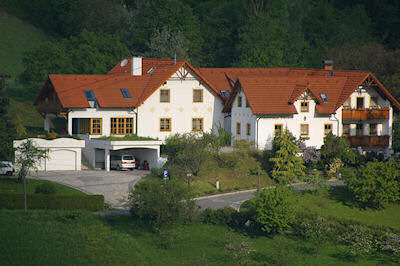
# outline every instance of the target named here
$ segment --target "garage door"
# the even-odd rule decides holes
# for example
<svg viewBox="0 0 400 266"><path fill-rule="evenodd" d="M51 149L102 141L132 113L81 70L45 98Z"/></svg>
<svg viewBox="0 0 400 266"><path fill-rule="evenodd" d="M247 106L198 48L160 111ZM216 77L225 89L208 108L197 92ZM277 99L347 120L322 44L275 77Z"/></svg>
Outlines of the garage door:
<svg viewBox="0 0 400 266"><path fill-rule="evenodd" d="M49 158L46 163L46 170L76 170L76 157L77 155L75 151L69 150L59 150L53 151L55 150L49 152Z"/></svg>

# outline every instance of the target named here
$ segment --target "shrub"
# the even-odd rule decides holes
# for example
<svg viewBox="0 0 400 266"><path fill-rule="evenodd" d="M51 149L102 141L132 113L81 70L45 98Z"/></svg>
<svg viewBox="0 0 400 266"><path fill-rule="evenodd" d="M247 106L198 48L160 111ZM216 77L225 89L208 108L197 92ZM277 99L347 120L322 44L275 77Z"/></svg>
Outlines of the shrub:
<svg viewBox="0 0 400 266"><path fill-rule="evenodd" d="M348 246L350 253L354 256L356 256L374 251L374 236L371 230L364 226L360 225L350 225L343 233L338 236L340 242Z"/></svg>
<svg viewBox="0 0 400 266"><path fill-rule="evenodd" d="M158 168L151 168L151 175L155 177L160 177L162 175L162 171Z"/></svg>
<svg viewBox="0 0 400 266"><path fill-rule="evenodd" d="M236 210L230 207L225 207L225 208L214 210L208 208L201 213L201 218L202 222L207 224L226 225L231 225L233 221L233 217L236 212Z"/></svg>
<svg viewBox="0 0 400 266"><path fill-rule="evenodd" d="M394 202L400 199L400 186L398 181L400 174L393 159L386 162L369 162L365 167L361 167L359 176L349 174L351 175L344 177L348 188L353 194L359 203L376 208L383 208L386 203L390 202Z"/></svg>
<svg viewBox="0 0 400 266"><path fill-rule="evenodd" d="M303 150L302 158L305 164L309 167L315 165L320 159L320 152L314 147L303 147L305 148L299 147L302 148L302 152Z"/></svg>
<svg viewBox="0 0 400 266"><path fill-rule="evenodd" d="M62 209L79 210L98 211L102 211L104 207L104 195L53 195L31 194L27 194L27 199L28 207L31 209ZM11 209L24 209L24 198L23 194L12 194L4 193L0 195L0 208Z"/></svg>
<svg viewBox="0 0 400 266"><path fill-rule="evenodd" d="M130 192L129 199L131 207L131 213L139 218L152 224L157 231L161 234L162 230L165 225L177 222L184 219L188 211L193 212L193 210L187 210L187 208L195 208L195 204L191 203L192 199L188 193L187 188L180 182L169 181L165 182L160 180L154 180L136 186L134 190Z"/></svg>
<svg viewBox="0 0 400 266"><path fill-rule="evenodd" d="M38 194L51 195L56 193L56 188L53 184L49 184L45 183L38 185L35 189L35 193Z"/></svg>
<svg viewBox="0 0 400 266"><path fill-rule="evenodd" d="M320 151L322 160L325 165L330 165L334 158L338 158L346 165L355 165L360 163L360 156L355 150L351 149L349 142L347 140L337 136L335 136L330 132L327 136L323 145L322 146Z"/></svg>
<svg viewBox="0 0 400 266"><path fill-rule="evenodd" d="M57 138L58 136L58 134L54 132L50 132L49 134L48 132L47 139L52 140Z"/></svg>
<svg viewBox="0 0 400 266"><path fill-rule="evenodd" d="M262 230L269 233L272 232L281 232L286 229L290 227L290 225L295 219L295 214L294 209L291 203L291 192L287 187L283 186L278 186L277 188L269 190L264 190L256 197L255 202L255 220L262 225Z"/></svg>

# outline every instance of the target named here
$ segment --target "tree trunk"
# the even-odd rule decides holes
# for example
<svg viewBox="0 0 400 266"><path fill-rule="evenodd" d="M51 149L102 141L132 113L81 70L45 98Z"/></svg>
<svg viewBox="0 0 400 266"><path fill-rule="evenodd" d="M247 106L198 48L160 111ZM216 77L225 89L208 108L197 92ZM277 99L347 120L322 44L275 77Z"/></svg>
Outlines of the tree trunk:
<svg viewBox="0 0 400 266"><path fill-rule="evenodd" d="M24 211L27 212L27 196L26 181L26 177L23 178L24 195Z"/></svg>

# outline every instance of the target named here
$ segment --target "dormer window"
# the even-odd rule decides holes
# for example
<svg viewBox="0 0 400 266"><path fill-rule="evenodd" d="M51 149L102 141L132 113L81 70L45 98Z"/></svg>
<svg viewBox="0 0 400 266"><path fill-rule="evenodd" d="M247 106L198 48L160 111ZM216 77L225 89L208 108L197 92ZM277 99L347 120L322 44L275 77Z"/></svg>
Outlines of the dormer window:
<svg viewBox="0 0 400 266"><path fill-rule="evenodd" d="M121 89L121 92L124 98L131 98L131 95L127 89Z"/></svg>
<svg viewBox="0 0 400 266"><path fill-rule="evenodd" d="M309 102L305 101L303 101L302 100L301 105L300 111L303 112L309 112Z"/></svg>

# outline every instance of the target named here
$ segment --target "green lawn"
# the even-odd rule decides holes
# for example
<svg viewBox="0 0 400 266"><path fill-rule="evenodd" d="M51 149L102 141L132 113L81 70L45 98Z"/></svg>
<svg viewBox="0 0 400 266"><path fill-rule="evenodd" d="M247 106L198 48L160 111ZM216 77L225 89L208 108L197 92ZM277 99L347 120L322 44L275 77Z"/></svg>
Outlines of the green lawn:
<svg viewBox="0 0 400 266"><path fill-rule="evenodd" d="M355 205L344 187L335 187L328 191L322 191L317 195L310 193L297 193L296 199L296 203L298 211L315 213L325 217L334 217L340 219L344 219L356 221L375 226L385 226L400 230L400 204L389 204L386 209L381 210L369 209L362 209Z"/></svg>
<svg viewBox="0 0 400 266"><path fill-rule="evenodd" d="M345 247L328 245L322 247L318 256L312 253L310 244L297 239L284 236L278 236L271 238L264 236L244 236L236 232L231 233L227 227L208 225L197 223L180 226L172 249L166 248L166 238L168 234L160 237L138 221L128 216L122 216L104 217L86 212L46 211L31 211L25 214L21 211L12 211L0 210L0 260L3 265L234 265L238 262L224 247L229 241L228 233L234 238L243 237L248 241L254 252L250 257L250 265L278 264L283 265L350 265L356 263L346 260L343 255L345 251ZM363 257L357 263L363 265L396 265L395 259L387 255Z"/></svg>
<svg viewBox="0 0 400 266"><path fill-rule="evenodd" d="M27 179L27 193L30 194L34 194L35 190L36 187L41 184L52 184L55 186L57 195L84 195L86 194L82 192L60 184L49 181L43 180ZM18 182L16 178L7 178L0 176L0 193L9 193L22 194L23 192L23 184Z"/></svg>

